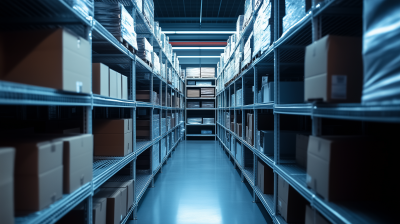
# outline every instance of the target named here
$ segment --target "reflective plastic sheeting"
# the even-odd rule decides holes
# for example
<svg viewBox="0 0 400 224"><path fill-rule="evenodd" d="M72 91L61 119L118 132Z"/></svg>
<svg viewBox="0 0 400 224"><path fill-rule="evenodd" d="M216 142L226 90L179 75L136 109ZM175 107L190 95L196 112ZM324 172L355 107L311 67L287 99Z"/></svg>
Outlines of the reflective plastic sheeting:
<svg viewBox="0 0 400 224"><path fill-rule="evenodd" d="M363 104L400 104L400 1L370 0L364 0L364 20L363 47L364 77L362 100Z"/></svg>

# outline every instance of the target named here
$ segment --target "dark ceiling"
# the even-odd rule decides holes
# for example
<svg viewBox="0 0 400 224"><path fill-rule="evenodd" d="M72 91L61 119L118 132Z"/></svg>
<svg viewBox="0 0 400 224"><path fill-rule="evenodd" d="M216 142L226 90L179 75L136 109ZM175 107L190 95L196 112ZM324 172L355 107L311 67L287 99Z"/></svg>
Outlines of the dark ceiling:
<svg viewBox="0 0 400 224"><path fill-rule="evenodd" d="M244 0L154 0L155 9L154 10L156 20L163 22L178 22L193 23L200 22L200 17L201 5L202 3L202 23L229 22L233 22L235 23L239 15L242 15L244 11Z"/></svg>

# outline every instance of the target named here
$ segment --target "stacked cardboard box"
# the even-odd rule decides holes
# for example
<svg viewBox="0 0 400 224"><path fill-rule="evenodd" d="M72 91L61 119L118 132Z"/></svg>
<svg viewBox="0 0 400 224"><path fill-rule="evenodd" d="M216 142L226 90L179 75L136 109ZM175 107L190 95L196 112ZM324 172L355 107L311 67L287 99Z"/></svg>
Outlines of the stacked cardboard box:
<svg viewBox="0 0 400 224"><path fill-rule="evenodd" d="M272 169L264 163L262 161L258 160L257 164L258 168L257 179L257 186L263 194L274 194L274 174Z"/></svg>
<svg viewBox="0 0 400 224"><path fill-rule="evenodd" d="M136 122L136 137L139 139L150 139L150 120L146 119L137 119Z"/></svg>
<svg viewBox="0 0 400 224"><path fill-rule="evenodd" d="M291 186L280 176L278 176L278 211L287 223L293 223L297 222L300 223L304 223L305 219L305 213L307 201Z"/></svg>
<svg viewBox="0 0 400 224"><path fill-rule="evenodd" d="M100 189L103 190L113 189L116 190L121 190L126 192L126 198L121 201L121 211L122 217L126 216L133 205L134 197L134 181L130 180L122 182L113 182L111 178L111 181L109 181L102 185ZM126 202L125 203L125 204L122 203Z"/></svg>
<svg viewBox="0 0 400 224"><path fill-rule="evenodd" d="M93 198L92 203L92 220L93 224L106 224L107 206L107 198ZM84 207L83 205L79 205L69 212L58 221L57 220L57 224L68 224L72 223L77 224L84 224L85 222L85 212Z"/></svg>
<svg viewBox="0 0 400 224"><path fill-rule="evenodd" d="M282 20L283 32L284 32L288 31L291 27L298 23L298 21L302 19L307 15L307 11L311 8L311 1L307 0L286 0L285 3L285 10L286 14L283 18Z"/></svg>
<svg viewBox="0 0 400 224"><path fill-rule="evenodd" d="M138 50L137 54L141 59L151 63L152 63L154 67L154 65L152 61L153 47L148 41L146 38L138 38Z"/></svg>
<svg viewBox="0 0 400 224"><path fill-rule="evenodd" d="M247 142L251 145L255 144L253 142L254 137L253 130L253 114L248 113L246 116L246 133L245 138L246 142Z"/></svg>
<svg viewBox="0 0 400 224"><path fill-rule="evenodd" d="M186 74L187 78L200 78L201 76L201 72L199 67L187 67L186 70Z"/></svg>
<svg viewBox="0 0 400 224"><path fill-rule="evenodd" d="M213 67L201 67L201 78L215 78L215 68Z"/></svg>
<svg viewBox="0 0 400 224"><path fill-rule="evenodd" d="M9 147L0 147L0 194L0 215L2 222L12 224L14 223L14 177L15 157L16 151L15 153L15 148Z"/></svg>
<svg viewBox="0 0 400 224"><path fill-rule="evenodd" d="M214 108L214 102L212 101L202 101L201 106L203 108Z"/></svg>
<svg viewBox="0 0 400 224"><path fill-rule="evenodd" d="M105 198L106 200L106 224L119 224L125 216L126 215L127 205L127 201L128 193L126 187L120 187L122 188L114 187L103 187L99 192L93 196L94 200L100 200L104 201Z"/></svg>
<svg viewBox="0 0 400 224"><path fill-rule="evenodd" d="M362 49L362 42L361 38L353 37L347 37L328 35L306 47L305 60L304 101L321 100L325 102L360 102L361 100L363 74Z"/></svg>
<svg viewBox="0 0 400 224"><path fill-rule="evenodd" d="M60 29L7 32L3 32L0 42L2 55L9 55L0 59L0 80L15 82L52 88L60 90L82 93L91 93L92 78L90 70L91 62L91 45L86 39L76 35L64 29ZM25 51L20 54L15 54L15 49L9 46L17 45Z"/></svg>
<svg viewBox="0 0 400 224"><path fill-rule="evenodd" d="M116 120L94 120L93 124L94 142L94 154L97 156L125 156L132 152L133 133L132 132L132 119L118 119Z"/></svg>
<svg viewBox="0 0 400 224"><path fill-rule="evenodd" d="M187 89L187 97L190 98L200 98L200 90L198 89Z"/></svg>

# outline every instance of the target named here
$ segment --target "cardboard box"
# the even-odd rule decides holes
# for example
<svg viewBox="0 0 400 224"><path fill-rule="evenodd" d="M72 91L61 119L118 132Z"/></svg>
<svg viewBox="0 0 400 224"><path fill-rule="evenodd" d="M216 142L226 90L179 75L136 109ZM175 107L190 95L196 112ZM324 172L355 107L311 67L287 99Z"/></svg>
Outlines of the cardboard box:
<svg viewBox="0 0 400 224"><path fill-rule="evenodd" d="M0 43L1 55L8 55L0 58L0 79L2 80L46 87L53 88L60 90L84 93L91 93L92 89L91 60L91 45L87 40L74 34L66 29L58 28L60 29L4 32L1 34ZM21 51L16 55L14 46L18 46Z"/></svg>
<svg viewBox="0 0 400 224"><path fill-rule="evenodd" d="M14 190L15 210L20 214L28 212L38 211L47 207L62 197L63 187L63 141L50 136L42 136L22 137L15 140L9 139L1 143L11 145L16 148L15 184ZM26 191L26 186L29 186L30 190Z"/></svg>
<svg viewBox="0 0 400 224"><path fill-rule="evenodd" d="M242 124L241 123L237 123L237 125L236 132L239 137L242 137Z"/></svg>
<svg viewBox="0 0 400 224"><path fill-rule="evenodd" d="M106 188L125 188L127 193L126 196L126 206L125 216L127 215L129 211L133 204L134 198L134 184L133 180L127 180L129 181L121 182L110 182L112 181L107 182L101 186L101 189Z"/></svg>
<svg viewBox="0 0 400 224"><path fill-rule="evenodd" d="M328 35L306 47L305 60L305 68L304 97L305 101L316 100L322 100L325 102L361 102L363 72L362 49L362 39L357 37L348 37Z"/></svg>
<svg viewBox="0 0 400 224"><path fill-rule="evenodd" d="M199 98L200 96L200 89L187 89L187 97L190 98Z"/></svg>
<svg viewBox="0 0 400 224"><path fill-rule="evenodd" d="M305 224L330 224L330 222L323 217L318 211L314 211L309 205L306 205L306 213Z"/></svg>
<svg viewBox="0 0 400 224"><path fill-rule="evenodd" d="M117 97L115 98L122 99L122 76L121 74L117 72L116 74L117 82L116 80L116 85Z"/></svg>
<svg viewBox="0 0 400 224"><path fill-rule="evenodd" d="M104 96L109 96L109 67L101 63L93 63L92 66L92 76L93 80L92 85L92 90L94 94L98 94Z"/></svg>
<svg viewBox="0 0 400 224"><path fill-rule="evenodd" d="M85 134L81 135L60 138L63 142L63 165L64 169L63 176L63 193L67 194L71 193L92 180L93 174L93 134Z"/></svg>
<svg viewBox="0 0 400 224"><path fill-rule="evenodd" d="M307 155L308 143L309 139L308 135L297 134L296 137L296 161L299 166L305 169L306 169L307 165Z"/></svg>
<svg viewBox="0 0 400 224"><path fill-rule="evenodd" d="M109 97L116 98L118 98L117 87L117 72L111 69L109 69Z"/></svg>
<svg viewBox="0 0 400 224"><path fill-rule="evenodd" d="M125 156L132 152L133 136L132 132L127 132L129 133L107 134L95 134L94 137L94 155L97 156Z"/></svg>
<svg viewBox="0 0 400 224"><path fill-rule="evenodd" d="M16 153L14 148L10 147L1 147L0 150L0 209L0 216L3 223L10 224L14 224L14 173L15 155Z"/></svg>
<svg viewBox="0 0 400 224"><path fill-rule="evenodd" d="M297 222L304 223L305 217L305 213L307 201L291 186L281 177L278 174L278 211L287 223Z"/></svg>
<svg viewBox="0 0 400 224"><path fill-rule="evenodd" d="M93 198L92 205L93 205L92 214L92 220L93 224L106 224L107 199L108 198ZM57 220L57 224L72 224L70 223L79 224L85 224L85 214L84 207L85 206L81 205L69 212L58 221Z"/></svg>
<svg viewBox="0 0 400 224"><path fill-rule="evenodd" d="M384 146L385 142L381 141L374 141L368 138L357 136L322 136L324 137L309 136L307 164L307 186L315 190L317 194L321 196L328 201L370 201L376 198L378 194L374 194L374 190L379 189L372 179L380 177L371 165L372 162L376 160L376 150Z"/></svg>
<svg viewBox="0 0 400 224"><path fill-rule="evenodd" d="M214 95L215 93L215 89L213 88L201 88L201 95Z"/></svg>
<svg viewBox="0 0 400 224"><path fill-rule="evenodd" d="M263 194L274 194L274 174L272 169L261 161L258 161L258 174L257 172L258 180L257 185Z"/></svg>
<svg viewBox="0 0 400 224"><path fill-rule="evenodd" d="M120 224L121 220L125 217L127 192L125 188L103 188L98 193L93 196L93 198L107 198L107 203L106 208L107 206L106 215L106 224Z"/></svg>
<svg viewBox="0 0 400 224"><path fill-rule="evenodd" d="M121 77L122 77L121 95L122 96L121 98L125 100L128 100L128 78L126 76L122 75Z"/></svg>
<svg viewBox="0 0 400 224"><path fill-rule="evenodd" d="M146 102L150 102L150 90L136 90L136 100L139 101Z"/></svg>
<svg viewBox="0 0 400 224"><path fill-rule="evenodd" d="M95 119L97 120L93 120L93 133L96 134L116 134L121 133L123 134L132 132L132 126L133 122L132 119Z"/></svg>

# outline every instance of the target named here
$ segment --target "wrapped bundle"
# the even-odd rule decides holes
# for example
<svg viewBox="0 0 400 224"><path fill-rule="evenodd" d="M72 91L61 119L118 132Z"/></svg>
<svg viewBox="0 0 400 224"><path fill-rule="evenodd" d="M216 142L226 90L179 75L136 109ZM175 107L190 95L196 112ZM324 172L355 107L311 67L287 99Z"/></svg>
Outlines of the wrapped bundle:
<svg viewBox="0 0 400 224"><path fill-rule="evenodd" d="M240 73L241 69L240 63L242 60L242 53L239 48L235 51L235 56L234 69L234 73L235 75Z"/></svg>
<svg viewBox="0 0 400 224"><path fill-rule="evenodd" d="M244 54L243 58L244 58L242 62L242 66L241 67L243 68L248 64L251 62L252 54L251 43L252 35L253 35L252 33L246 42L244 48Z"/></svg>
<svg viewBox="0 0 400 224"><path fill-rule="evenodd" d="M200 73L201 78L215 78L215 68L213 67L201 67L201 75Z"/></svg>
<svg viewBox="0 0 400 224"><path fill-rule="evenodd" d="M111 3L95 2L95 19L102 24L102 26L108 30L113 36L127 47L129 50L133 51L133 49L138 50L136 39L136 34L134 30L134 20L122 4L118 3Z"/></svg>
<svg viewBox="0 0 400 224"><path fill-rule="evenodd" d="M143 0L143 14L147 22L150 27L150 29L153 29L154 25L154 4L153 0Z"/></svg>
<svg viewBox="0 0 400 224"><path fill-rule="evenodd" d="M186 70L186 74L187 78L200 78L200 68L198 67L187 67Z"/></svg>
<svg viewBox="0 0 400 224"><path fill-rule="evenodd" d="M244 22L243 29L247 26L251 18L251 17L253 10L252 5L253 7L252 1L254 0L246 0L245 3L244 11L245 13L244 18Z"/></svg>
<svg viewBox="0 0 400 224"><path fill-rule="evenodd" d="M160 61L158 56L157 56L156 52L153 52L153 57L154 71L156 74L161 75Z"/></svg>
<svg viewBox="0 0 400 224"><path fill-rule="evenodd" d="M138 50L137 55L142 59L150 63L152 62L152 56L153 48L147 40L146 38L139 38L138 41Z"/></svg>
<svg viewBox="0 0 400 224"><path fill-rule="evenodd" d="M257 15L256 20L254 24L254 46L253 57L259 53L259 52L263 53L266 49L267 50L270 44L270 38L271 36L269 20L271 16L271 3L267 2L263 3Z"/></svg>
<svg viewBox="0 0 400 224"><path fill-rule="evenodd" d="M93 1L87 0L66 0L67 3L73 8L79 12L86 17L91 16L93 16Z"/></svg>
<svg viewBox="0 0 400 224"><path fill-rule="evenodd" d="M311 7L310 1L304 0L285 0L285 8L286 14L283 18L282 22L283 30L283 34L287 31L293 26L302 20L307 14L307 12Z"/></svg>
<svg viewBox="0 0 400 224"><path fill-rule="evenodd" d="M137 9L139 9L137 10L141 12L139 13L143 13L142 10L143 5L142 2L143 0L133 0L134 4L135 4Z"/></svg>
<svg viewBox="0 0 400 224"><path fill-rule="evenodd" d="M241 34L243 27L244 17L243 15L239 15L238 20L236 26L236 33L237 39L240 39Z"/></svg>

